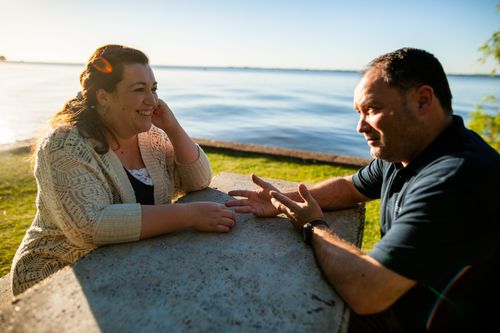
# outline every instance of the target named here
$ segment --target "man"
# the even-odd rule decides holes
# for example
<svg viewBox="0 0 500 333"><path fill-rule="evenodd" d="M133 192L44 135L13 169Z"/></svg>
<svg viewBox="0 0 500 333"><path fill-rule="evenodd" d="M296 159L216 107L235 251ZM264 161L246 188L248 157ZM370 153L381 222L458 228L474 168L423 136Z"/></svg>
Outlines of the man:
<svg viewBox="0 0 500 333"><path fill-rule="evenodd" d="M310 241L318 262L329 282L353 310L350 323L350 332L404 332L477 330L482 327L495 331L499 328L496 313L484 302L490 297L492 302L498 301L498 267L500 263L500 222L497 211L500 200L500 156L476 134L465 128L460 117L452 115L451 92L442 66L434 56L423 50L405 48L378 57L369 64L354 92L354 107L360 116L357 131L364 135L374 160L352 176L328 180L307 188L301 183L296 192L281 193L273 186L254 175L253 180L261 188L256 191L234 190L228 194L245 198L226 203L238 212L264 217L285 213L296 227L304 232L305 241ZM369 254L344 241L324 222L322 210L340 209L381 197L381 239Z"/></svg>

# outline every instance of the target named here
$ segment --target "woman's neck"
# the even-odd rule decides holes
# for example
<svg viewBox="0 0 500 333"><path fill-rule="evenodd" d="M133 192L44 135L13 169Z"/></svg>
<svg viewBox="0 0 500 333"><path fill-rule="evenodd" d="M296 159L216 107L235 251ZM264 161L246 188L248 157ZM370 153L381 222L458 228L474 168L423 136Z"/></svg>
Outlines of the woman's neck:
<svg viewBox="0 0 500 333"><path fill-rule="evenodd" d="M121 161L123 166L128 169L140 169L145 167L139 147L138 140L138 134L128 138L124 138L116 137L111 140L110 146Z"/></svg>

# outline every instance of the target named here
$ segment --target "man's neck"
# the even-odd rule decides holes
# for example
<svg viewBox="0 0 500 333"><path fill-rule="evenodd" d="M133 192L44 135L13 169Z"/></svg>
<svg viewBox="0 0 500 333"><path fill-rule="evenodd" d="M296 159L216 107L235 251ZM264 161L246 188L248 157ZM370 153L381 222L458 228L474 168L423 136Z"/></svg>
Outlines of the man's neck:
<svg viewBox="0 0 500 333"><path fill-rule="evenodd" d="M446 115L442 109L442 113L435 117L430 120L426 125L427 131L424 132L423 137L422 143L417 150L413 152L412 156L404 161L400 161L404 168L413 160L417 157L428 147L445 131L451 126L453 122L453 118L451 114L446 113Z"/></svg>

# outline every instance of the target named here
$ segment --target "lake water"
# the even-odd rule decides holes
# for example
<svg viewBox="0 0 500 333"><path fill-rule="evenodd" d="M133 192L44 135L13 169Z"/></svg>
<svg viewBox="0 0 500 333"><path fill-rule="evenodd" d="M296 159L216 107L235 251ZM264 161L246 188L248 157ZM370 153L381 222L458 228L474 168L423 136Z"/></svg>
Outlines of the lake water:
<svg viewBox="0 0 500 333"><path fill-rule="evenodd" d="M355 131L358 117L352 108L353 90L361 76L356 72L275 70L153 67L159 86L158 95L167 102L189 134L194 137L223 140L363 157L369 157L368 148L362 136ZM80 88L78 80L82 65L0 63L0 145L34 137L68 98L73 97ZM453 95L454 112L468 120L468 115L485 95L500 95L500 78L485 76L458 76L450 75L449 80Z"/></svg>

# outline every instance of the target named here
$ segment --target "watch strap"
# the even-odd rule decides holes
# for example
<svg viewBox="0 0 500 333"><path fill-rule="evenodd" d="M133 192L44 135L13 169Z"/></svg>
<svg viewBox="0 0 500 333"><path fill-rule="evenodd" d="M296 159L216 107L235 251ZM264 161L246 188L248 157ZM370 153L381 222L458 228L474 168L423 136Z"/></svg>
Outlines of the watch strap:
<svg viewBox="0 0 500 333"><path fill-rule="evenodd" d="M329 226L327 222L323 220L314 220L310 222L309 222L304 225L302 230L303 234L303 239L305 243L310 245L312 242L312 238L314 227L321 225L323 225L329 228Z"/></svg>

